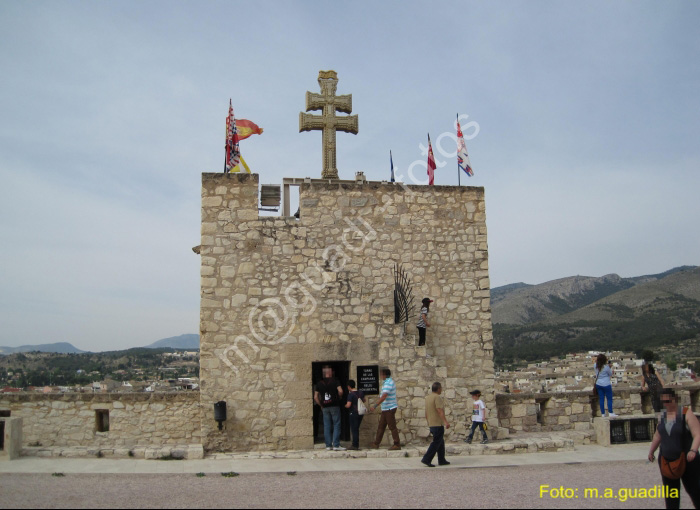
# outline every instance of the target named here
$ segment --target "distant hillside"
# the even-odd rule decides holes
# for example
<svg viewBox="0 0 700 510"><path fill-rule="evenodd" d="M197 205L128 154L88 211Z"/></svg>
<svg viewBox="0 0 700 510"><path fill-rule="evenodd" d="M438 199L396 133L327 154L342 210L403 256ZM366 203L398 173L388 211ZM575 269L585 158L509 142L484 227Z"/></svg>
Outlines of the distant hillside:
<svg viewBox="0 0 700 510"><path fill-rule="evenodd" d="M685 273L693 270L696 266L682 266L657 275L650 275L628 278L622 278L615 273L601 277L576 276L555 280L537 285L529 285L521 283L491 289L493 324L525 325L549 319L572 312L613 294L639 285L661 280L678 273ZM678 285L675 279L672 285Z"/></svg>
<svg viewBox="0 0 700 510"><path fill-rule="evenodd" d="M185 334L175 337L165 338L145 347L148 348L155 349L162 348L185 349L199 350L200 346L199 334Z"/></svg>
<svg viewBox="0 0 700 510"><path fill-rule="evenodd" d="M522 283L524 282L518 282L520 283L511 284L491 289L491 301L492 305L503 300L507 296L514 291L524 288L528 288L533 287L533 285Z"/></svg>
<svg viewBox="0 0 700 510"><path fill-rule="evenodd" d="M521 361L533 361L571 352L600 349L636 351L645 348L657 348L700 337L700 268L685 266L661 274L630 278L608 275L600 278L572 277L512 291L501 300L493 304L495 362L500 365Z"/></svg>
<svg viewBox="0 0 700 510"><path fill-rule="evenodd" d="M15 353L38 352L72 354L77 354L85 352L76 348L71 343L55 343L51 344L31 345L26 345L18 347L0 347L0 355L7 355Z"/></svg>

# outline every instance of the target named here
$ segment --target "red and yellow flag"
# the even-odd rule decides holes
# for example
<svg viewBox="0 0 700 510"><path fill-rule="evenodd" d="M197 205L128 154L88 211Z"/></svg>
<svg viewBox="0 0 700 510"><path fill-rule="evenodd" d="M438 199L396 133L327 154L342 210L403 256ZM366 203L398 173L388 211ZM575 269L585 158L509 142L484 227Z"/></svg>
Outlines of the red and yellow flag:
<svg viewBox="0 0 700 510"><path fill-rule="evenodd" d="M255 134L262 134L264 130L251 121L244 119L236 119L236 125L238 136L239 141L247 138Z"/></svg>

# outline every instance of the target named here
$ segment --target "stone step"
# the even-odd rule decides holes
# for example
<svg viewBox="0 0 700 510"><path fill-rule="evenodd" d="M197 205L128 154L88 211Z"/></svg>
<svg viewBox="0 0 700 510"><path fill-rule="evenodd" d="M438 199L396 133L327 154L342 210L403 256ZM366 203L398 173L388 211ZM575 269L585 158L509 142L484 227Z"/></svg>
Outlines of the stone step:
<svg viewBox="0 0 700 510"><path fill-rule="evenodd" d="M207 455L206 459L225 460L261 459L341 459L364 458L419 458L424 455L429 443L421 447L408 446L399 451L365 449L358 451L335 452L322 449L302 451L276 452L224 453L218 453ZM531 453L544 453L574 451L574 441L570 439L526 438L522 439L511 439L492 442L486 445L476 444L469 445L465 443L447 443L446 448L448 456L494 455Z"/></svg>
<svg viewBox="0 0 700 510"><path fill-rule="evenodd" d="M192 460L204 458L203 445L174 445L161 447L143 446L129 448L87 447L23 447L21 455L25 457L32 457L55 458L59 457L68 458L102 457L107 458L128 458L154 460Z"/></svg>

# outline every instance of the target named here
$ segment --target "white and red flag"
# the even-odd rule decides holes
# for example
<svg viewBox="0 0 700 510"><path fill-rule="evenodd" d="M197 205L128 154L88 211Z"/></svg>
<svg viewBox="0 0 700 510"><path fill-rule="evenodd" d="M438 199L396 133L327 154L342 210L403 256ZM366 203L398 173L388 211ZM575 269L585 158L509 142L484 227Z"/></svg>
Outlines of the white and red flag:
<svg viewBox="0 0 700 510"><path fill-rule="evenodd" d="M429 149L427 167L427 173L429 177L429 185L434 185L434 172L436 168L436 165L434 156L430 139L429 134L428 135L429 145Z"/></svg>
<svg viewBox="0 0 700 510"><path fill-rule="evenodd" d="M239 144L239 138L231 101L230 99L229 113L226 122L226 152L225 173L229 172L240 164L241 158Z"/></svg>
<svg viewBox="0 0 700 510"><path fill-rule="evenodd" d="M473 170L472 170L463 135L459 121L459 115L457 121L457 127L458 149L457 155L459 168L464 171L470 177L474 175Z"/></svg>

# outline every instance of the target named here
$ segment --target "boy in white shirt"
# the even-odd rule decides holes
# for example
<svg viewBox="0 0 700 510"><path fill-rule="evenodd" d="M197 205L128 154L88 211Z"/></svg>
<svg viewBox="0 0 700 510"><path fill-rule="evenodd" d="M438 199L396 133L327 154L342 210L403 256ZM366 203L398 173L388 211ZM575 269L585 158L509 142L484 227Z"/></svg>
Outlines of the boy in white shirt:
<svg viewBox="0 0 700 510"><path fill-rule="evenodd" d="M479 390L475 390L470 393L474 402L473 407L471 432L465 440L466 443L471 444L475 432L477 428L480 428L483 435L483 439L480 444L485 444L489 443L484 425L486 417L486 410L485 405L481 399L481 393Z"/></svg>

